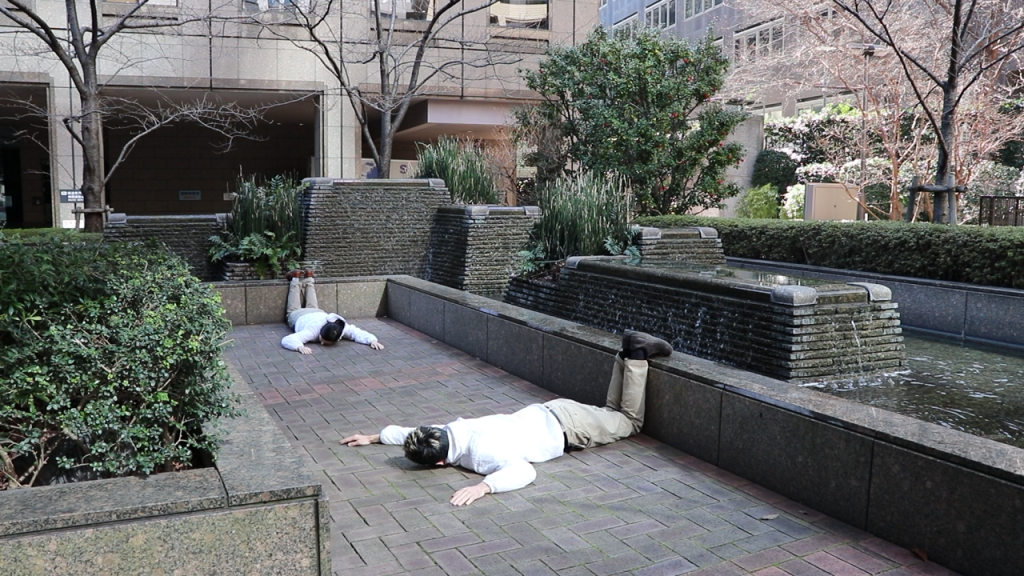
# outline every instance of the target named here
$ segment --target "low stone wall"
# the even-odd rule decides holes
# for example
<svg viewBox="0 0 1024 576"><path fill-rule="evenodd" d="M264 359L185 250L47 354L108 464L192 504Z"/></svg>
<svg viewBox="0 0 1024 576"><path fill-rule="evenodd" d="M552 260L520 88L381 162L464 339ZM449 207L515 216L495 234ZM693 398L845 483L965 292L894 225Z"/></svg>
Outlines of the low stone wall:
<svg viewBox="0 0 1024 576"><path fill-rule="evenodd" d="M426 279L447 286L480 294L501 294L507 286L509 278L517 269L517 253L525 248L531 231L541 214L538 207L512 207L473 205L441 206L437 212L432 229Z"/></svg>
<svg viewBox="0 0 1024 576"><path fill-rule="evenodd" d="M223 423L226 433L215 467L157 474L146 478L121 478L0 492L0 564L3 574L21 576L81 576L121 574L228 574L331 575L329 504L320 486L236 371L232 369L233 391L241 395L243 416Z"/></svg>
<svg viewBox="0 0 1024 576"><path fill-rule="evenodd" d="M127 216L123 214L112 214L104 230L104 239L113 240L139 240L156 239L166 245L171 252L183 258L188 264L193 275L204 281L215 279L220 273L218 266L209 262L208 251L212 245L208 238L223 232L227 214L171 216Z"/></svg>
<svg viewBox="0 0 1024 576"><path fill-rule="evenodd" d="M303 200L305 216L303 258L307 261L319 262L324 276L334 277L397 274L408 274L422 278L426 276L431 230L437 208L450 204L450 196L442 180L339 180L327 178L305 179L308 188Z"/></svg>
<svg viewBox="0 0 1024 576"><path fill-rule="evenodd" d="M904 547L923 551L931 560L966 575L1017 576L1024 565L1024 523L1024 450L683 354L651 362L643 433L842 521ZM610 333L413 278L396 276L387 280L387 315L395 320L560 395L593 404L603 404L611 365L622 338Z"/></svg>
<svg viewBox="0 0 1024 576"><path fill-rule="evenodd" d="M854 285L821 283L813 286L763 285L749 279L704 275L700 273L623 265L608 258L571 258L556 282L513 279L505 296L506 302L595 327L620 333L628 329L641 329L668 340L676 350L786 380L803 381L846 375L895 370L906 364L897 306L887 288L870 284Z"/></svg>
<svg viewBox="0 0 1024 576"><path fill-rule="evenodd" d="M284 323L289 280L271 280L236 282L217 282L210 285L220 294L226 317L235 325ZM316 291L320 308L347 318L366 318L386 315L386 304L385 287L389 277L380 276L376 277L316 278Z"/></svg>

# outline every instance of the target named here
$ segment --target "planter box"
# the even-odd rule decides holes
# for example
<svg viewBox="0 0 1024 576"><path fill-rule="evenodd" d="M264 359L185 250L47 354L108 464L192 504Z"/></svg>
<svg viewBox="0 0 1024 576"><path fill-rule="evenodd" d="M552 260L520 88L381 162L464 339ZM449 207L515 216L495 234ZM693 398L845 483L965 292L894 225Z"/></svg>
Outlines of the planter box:
<svg viewBox="0 0 1024 576"><path fill-rule="evenodd" d="M154 475L147 478L122 478L0 492L0 565L6 575L105 575L130 573L223 574L330 575L329 505L319 483L307 472L303 462L238 375L232 368L233 390L242 396L243 417L224 422L226 434L215 467Z"/></svg>

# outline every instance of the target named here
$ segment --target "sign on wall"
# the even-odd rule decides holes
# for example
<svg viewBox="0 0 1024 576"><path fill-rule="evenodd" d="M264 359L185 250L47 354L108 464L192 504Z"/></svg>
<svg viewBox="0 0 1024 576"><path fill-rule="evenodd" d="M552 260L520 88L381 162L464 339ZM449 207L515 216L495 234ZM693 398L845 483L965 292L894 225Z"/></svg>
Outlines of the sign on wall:
<svg viewBox="0 0 1024 576"><path fill-rule="evenodd" d="M72 190L59 190L60 198L60 203L84 203L84 197L81 190L76 189Z"/></svg>
<svg viewBox="0 0 1024 576"><path fill-rule="evenodd" d="M179 190L178 194L180 201L196 201L201 200L201 190Z"/></svg>

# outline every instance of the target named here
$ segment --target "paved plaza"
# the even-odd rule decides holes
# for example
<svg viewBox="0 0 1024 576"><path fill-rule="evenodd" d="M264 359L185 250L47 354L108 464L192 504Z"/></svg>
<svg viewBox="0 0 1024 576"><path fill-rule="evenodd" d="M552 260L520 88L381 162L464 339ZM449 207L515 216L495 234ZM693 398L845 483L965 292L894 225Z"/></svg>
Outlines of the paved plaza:
<svg viewBox="0 0 1024 576"><path fill-rule="evenodd" d="M387 349L378 352L347 341L330 348L314 346L312 357L281 349L280 338L289 332L284 324L236 327L227 355L287 437L321 481L330 500L333 571L337 575L460 574L669 575L673 574L787 576L884 574L890 576L954 574L892 544L830 518L643 435L600 448L574 452L537 466L537 481L520 491L489 495L467 507L455 508L447 502L456 489L479 482L479 475L455 468L424 469L404 459L400 447L377 445L355 448L338 445L338 439L356 432L375 433L388 424L441 424L456 419L511 411L553 398L553 394L387 318L357 320L353 323L376 334Z"/></svg>

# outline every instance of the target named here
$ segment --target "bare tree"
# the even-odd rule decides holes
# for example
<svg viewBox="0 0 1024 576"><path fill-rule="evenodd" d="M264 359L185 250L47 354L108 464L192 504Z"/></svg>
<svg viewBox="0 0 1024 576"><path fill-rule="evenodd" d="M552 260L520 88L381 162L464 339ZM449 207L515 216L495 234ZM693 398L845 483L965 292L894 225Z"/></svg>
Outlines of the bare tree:
<svg viewBox="0 0 1024 576"><path fill-rule="evenodd" d="M933 204L933 222L956 223L954 185L958 122L958 115L964 102L981 86L993 86L1019 73L1021 52L1024 48L1024 4L1016 0L918 0L894 3L890 0L832 0L835 7L853 17L872 40L892 50L924 114L937 137L937 152L934 182L937 187L946 186L946 191L936 188Z"/></svg>
<svg viewBox="0 0 1024 576"><path fill-rule="evenodd" d="M123 6L116 15L109 15L101 0L64 0L64 10L50 10L55 3L6 0L0 6L0 13L15 24L5 45L11 48L14 56L42 59L51 62L55 59L66 72L78 97L79 109L58 119L82 150L83 160L81 192L84 200L85 231L102 232L105 205L105 187L114 172L139 139L164 125L185 120L196 121L225 135L229 140L245 135L260 116L260 111L244 109L232 103L222 103L205 96L183 103L160 97L157 107L145 106L134 100L110 95L104 91L119 72L145 63L146 58L135 53L141 43L153 44L163 34L175 33L187 24L204 22L209 14L189 14L183 9L177 10L174 17L148 12L148 0ZM107 169L104 164L102 133L104 122L115 117L120 125L132 128L133 134ZM20 106L39 116L50 117L49 110L29 102L18 102ZM124 42L127 36L146 35L140 42Z"/></svg>
<svg viewBox="0 0 1024 576"><path fill-rule="evenodd" d="M779 43L780 50L763 50L756 44L750 53L745 45L735 47L739 60L732 86L745 88L747 98L755 91L791 95L846 93L862 114L864 129L889 161L890 220L904 216L900 203L902 167L933 170L937 189L944 189L948 175L956 174L957 184L968 184L973 172L969 164L988 157L1024 130L1024 116L1000 114L1000 110L1020 85L1017 69L1021 40L1021 3L992 0L959 1L917 0L896 3L873 0L812 4L799 0L755 0L742 4L748 22L779 20L785 27L784 42ZM955 215L948 210L950 203L941 191L933 196L932 221L950 222ZM973 17L958 20L954 13L968 5ZM1003 21L993 18L1004 4L1007 11ZM957 117L957 110L971 110Z"/></svg>
<svg viewBox="0 0 1024 576"><path fill-rule="evenodd" d="M266 21L261 15L251 16L251 21L261 25L267 33L278 39L285 39L314 56L337 81L341 91L351 103L365 143L376 166L378 177L389 178L395 136L414 101L427 95L451 93L469 70L480 74L520 62L524 58L514 42L502 42L489 36L485 26L474 26L468 17L486 11L496 0L326 0L307 0L293 3L289 8L293 15L286 26ZM399 17L398 5L406 2L416 8L415 20ZM374 124L379 128L379 146L374 133ZM302 29L301 35L293 32L296 25Z"/></svg>

